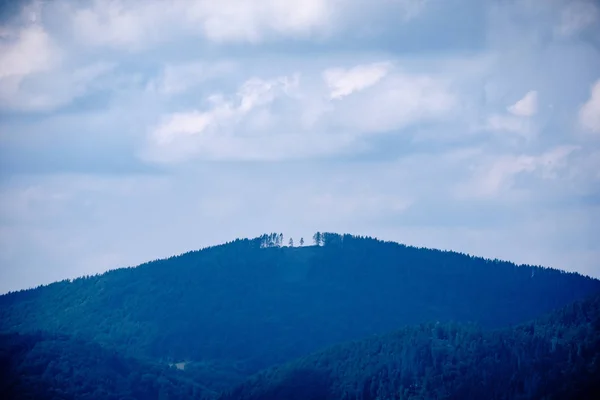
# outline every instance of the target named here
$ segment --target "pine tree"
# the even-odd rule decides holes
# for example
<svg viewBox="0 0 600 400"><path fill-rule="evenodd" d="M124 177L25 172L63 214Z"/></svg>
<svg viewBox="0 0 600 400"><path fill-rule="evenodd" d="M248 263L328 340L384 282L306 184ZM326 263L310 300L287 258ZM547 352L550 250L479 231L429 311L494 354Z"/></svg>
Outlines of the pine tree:
<svg viewBox="0 0 600 400"><path fill-rule="evenodd" d="M322 242L322 237L320 232L316 232L313 236L313 239L316 246L320 246Z"/></svg>

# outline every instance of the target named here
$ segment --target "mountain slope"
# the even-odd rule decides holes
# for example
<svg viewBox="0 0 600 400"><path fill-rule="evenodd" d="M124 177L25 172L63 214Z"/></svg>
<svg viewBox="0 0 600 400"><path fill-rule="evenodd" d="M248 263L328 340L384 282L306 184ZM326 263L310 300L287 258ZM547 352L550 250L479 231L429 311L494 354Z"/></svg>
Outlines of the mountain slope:
<svg viewBox="0 0 600 400"><path fill-rule="evenodd" d="M180 372L168 367L146 364L124 357L113 351L109 351L97 345L76 340L63 335L50 335L39 333L30 335L8 334L0 334L0 392L4 399L132 399L201 399L213 395L210 391L195 383Z"/></svg>
<svg viewBox="0 0 600 400"><path fill-rule="evenodd" d="M285 362L332 344L398 329L403 326L430 321L472 321L487 327L499 327L526 321L600 290L600 282L579 275L538 267L518 266L511 263L481 259L456 253L416 248L346 235L324 234L324 245L299 248L278 247L270 237L233 242L130 268L0 296L0 331L29 333L40 329L72 335L117 350L121 354L166 362L191 361L190 365L212 361L235 367L235 373L224 384L276 363Z"/></svg>
<svg viewBox="0 0 600 400"><path fill-rule="evenodd" d="M426 324L407 328L394 333L336 346L282 366L263 371L221 397L220 400L330 400L358 399L362 400L391 399L594 399L600 398L600 305L600 295L589 300L573 304L548 317L516 327L487 332L473 326L450 324Z"/></svg>

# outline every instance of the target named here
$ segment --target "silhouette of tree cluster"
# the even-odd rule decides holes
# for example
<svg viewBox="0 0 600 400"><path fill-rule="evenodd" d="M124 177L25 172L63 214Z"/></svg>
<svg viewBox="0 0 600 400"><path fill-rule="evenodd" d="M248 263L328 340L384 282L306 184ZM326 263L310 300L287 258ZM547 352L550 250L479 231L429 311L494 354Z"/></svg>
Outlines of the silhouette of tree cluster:
<svg viewBox="0 0 600 400"><path fill-rule="evenodd" d="M272 233L270 234L263 234L260 238L260 242L261 248L276 247L280 247L283 243L283 233Z"/></svg>

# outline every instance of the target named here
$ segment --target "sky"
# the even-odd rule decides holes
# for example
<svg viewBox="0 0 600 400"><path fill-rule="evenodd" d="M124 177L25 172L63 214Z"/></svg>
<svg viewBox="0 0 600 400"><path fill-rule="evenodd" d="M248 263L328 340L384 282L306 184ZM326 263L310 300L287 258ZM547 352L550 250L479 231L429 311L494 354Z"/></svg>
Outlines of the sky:
<svg viewBox="0 0 600 400"><path fill-rule="evenodd" d="M600 278L600 2L583 0L94 0L10 1L0 1L0 293L136 264L235 239L273 232L307 240L317 231L348 233L556 268Z"/></svg>

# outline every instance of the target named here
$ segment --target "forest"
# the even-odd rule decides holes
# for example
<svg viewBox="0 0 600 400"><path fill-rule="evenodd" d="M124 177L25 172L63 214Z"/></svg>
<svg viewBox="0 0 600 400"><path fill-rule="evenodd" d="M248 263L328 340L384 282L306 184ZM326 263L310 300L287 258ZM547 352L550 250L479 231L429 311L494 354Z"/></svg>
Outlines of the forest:
<svg viewBox="0 0 600 400"><path fill-rule="evenodd" d="M272 232L253 239L242 239L164 259L0 296L0 358L3 377L0 390L14 398L76 398L155 399L170 398L231 399L443 399L481 398L510 399L590 398L587 393L599 393L594 378L599 376L599 281L575 273L481 258L454 252L420 248L353 235L316 232L310 244Z"/></svg>
<svg viewBox="0 0 600 400"><path fill-rule="evenodd" d="M108 350L92 343L88 343L62 335L52 335L40 333L23 335L13 333L0 335L0 362L1 368L0 385L4 398L25 399L113 399L117 400L146 399L198 399L207 398L212 394L207 389L170 367L140 362L131 358L121 357L115 350Z"/></svg>
<svg viewBox="0 0 600 400"><path fill-rule="evenodd" d="M331 399L360 400L395 399L597 399L600 393L600 297L596 296L585 301L577 302L544 318L514 327L485 331L475 325L431 323L408 327L393 333L342 344L283 365L262 372L222 396L219 400Z"/></svg>

